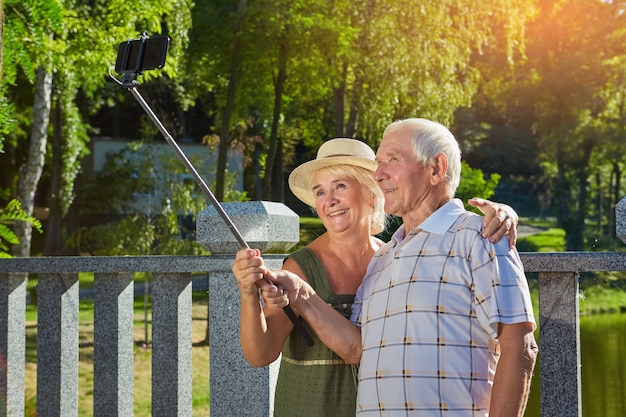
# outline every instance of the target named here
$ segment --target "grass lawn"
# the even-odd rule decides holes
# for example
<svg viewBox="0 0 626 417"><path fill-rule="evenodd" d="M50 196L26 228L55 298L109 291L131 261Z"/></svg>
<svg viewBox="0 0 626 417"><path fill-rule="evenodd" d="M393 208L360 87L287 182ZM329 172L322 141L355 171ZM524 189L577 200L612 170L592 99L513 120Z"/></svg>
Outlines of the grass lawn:
<svg viewBox="0 0 626 417"><path fill-rule="evenodd" d="M205 339L208 322L207 316L208 312L206 301L202 302L194 302L192 309L192 364L193 416L208 416L210 412L209 383L209 347L202 343ZM81 302L79 330L79 359L78 382L79 386L78 415L93 415L93 304L88 302ZM141 342L145 340L143 307L135 308L135 339L136 343L134 359L134 415L138 417L144 416L151 417L151 366L152 350L144 348ZM26 332L25 406L25 416L36 416L36 379L37 375L36 362L36 321L27 321ZM31 311L28 315L33 318Z"/></svg>

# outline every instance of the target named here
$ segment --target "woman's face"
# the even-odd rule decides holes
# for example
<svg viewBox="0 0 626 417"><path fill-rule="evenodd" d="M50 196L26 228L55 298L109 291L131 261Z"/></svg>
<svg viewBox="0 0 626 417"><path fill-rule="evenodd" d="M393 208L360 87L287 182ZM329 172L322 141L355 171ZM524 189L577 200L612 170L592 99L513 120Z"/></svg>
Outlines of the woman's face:
<svg viewBox="0 0 626 417"><path fill-rule="evenodd" d="M313 183L313 192L315 200L315 208L326 229L330 232L342 233L350 229L361 228L369 235L372 217L372 209L374 198L357 180L348 176L329 172L325 170L316 172Z"/></svg>

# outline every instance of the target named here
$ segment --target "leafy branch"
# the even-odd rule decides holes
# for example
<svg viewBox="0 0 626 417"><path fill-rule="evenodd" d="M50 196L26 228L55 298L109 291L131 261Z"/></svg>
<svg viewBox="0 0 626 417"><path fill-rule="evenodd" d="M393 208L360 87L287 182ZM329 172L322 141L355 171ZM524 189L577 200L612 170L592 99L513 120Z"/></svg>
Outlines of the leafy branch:
<svg viewBox="0 0 626 417"><path fill-rule="evenodd" d="M19 200L13 198L4 209L0 209L0 258L8 258L12 256L9 251L11 245L19 244L19 239L9 226L13 225L16 221L21 221L29 223L33 227L40 233L42 233L42 226L39 220L27 214L22 208Z"/></svg>

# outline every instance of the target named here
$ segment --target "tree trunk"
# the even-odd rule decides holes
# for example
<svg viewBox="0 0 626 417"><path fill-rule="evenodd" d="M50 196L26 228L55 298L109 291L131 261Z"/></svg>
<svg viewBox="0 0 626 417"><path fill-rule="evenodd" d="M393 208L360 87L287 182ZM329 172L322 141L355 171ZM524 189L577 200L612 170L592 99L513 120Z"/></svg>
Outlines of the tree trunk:
<svg viewBox="0 0 626 417"><path fill-rule="evenodd" d="M341 82L339 86L333 88L333 98L335 105L335 137L341 137L345 136L344 131L345 100L346 84L347 68L347 64L344 64Z"/></svg>
<svg viewBox="0 0 626 417"><path fill-rule="evenodd" d="M223 201L224 197L225 176L228 159L228 151L230 140L230 122L233 112L235 95L238 75L239 55L240 49L239 40L243 19L243 14L247 4L247 0L239 0L236 25L234 34L229 78L226 103L222 113L222 117L220 129L220 136L216 178L215 196L219 201Z"/></svg>
<svg viewBox="0 0 626 417"><path fill-rule="evenodd" d="M557 222L557 226L562 228L567 229L566 223L567 225L570 215L570 186L565 174L565 165L563 151L562 149L563 145L561 141L557 141L556 157L557 171L557 179L555 189L556 216Z"/></svg>
<svg viewBox="0 0 626 417"><path fill-rule="evenodd" d="M603 231L602 227L603 221L603 209L604 203L603 196L602 183L601 178L599 170L595 176L596 188L597 192L596 193L596 235L601 236Z"/></svg>
<svg viewBox="0 0 626 417"><path fill-rule="evenodd" d="M3 49L4 21L4 17L3 0L0 0L0 86L2 82L3 68ZM2 143L0 140L0 150L2 150Z"/></svg>
<svg viewBox="0 0 626 417"><path fill-rule="evenodd" d="M582 251L584 248L584 240L585 220L587 212L586 205L586 200L588 193L588 183L586 173L584 169L578 174L578 208L575 217L575 221L570 229L566 231L566 237L567 246L566 250L571 251Z"/></svg>
<svg viewBox="0 0 626 417"><path fill-rule="evenodd" d="M358 124L358 101L360 96L361 88L361 84L360 80L355 80L353 86L353 90L352 97L350 101L350 104L348 120L346 126L345 135L350 138L354 137Z"/></svg>
<svg viewBox="0 0 626 417"><path fill-rule="evenodd" d="M272 186L272 201L284 202L284 186L285 182L284 167L284 157L283 159L284 151L284 146L282 140L279 139L277 146L277 150L276 157L274 163L274 172Z"/></svg>
<svg viewBox="0 0 626 417"><path fill-rule="evenodd" d="M609 216L608 234L611 236L616 237L616 221L615 208L617 204L621 199L623 197L620 193L621 189L621 168L619 162L613 162L613 172L615 177L614 181L612 201Z"/></svg>
<svg viewBox="0 0 626 417"><path fill-rule="evenodd" d="M33 213L36 190L43 171L46 151L47 137L47 130L49 122L51 103L52 74L47 72L44 67L39 67L37 71L36 86L33 108L33 121L30 140L29 154L26 163L20 169L20 175L17 198L21 203L23 209L29 216ZM20 241L13 249L13 255L20 257L26 257L30 256L32 229L30 224L23 222L16 222L14 229Z"/></svg>
<svg viewBox="0 0 626 417"><path fill-rule="evenodd" d="M582 251L584 248L584 240L585 220L587 216L587 199L589 187L588 177L589 177L587 169L595 143L594 139L588 139L582 145L582 155L577 168L578 188L577 209L574 216L575 220L571 229L566 230L567 251Z"/></svg>
<svg viewBox="0 0 626 417"><path fill-rule="evenodd" d="M63 160L63 106L60 94L57 98L53 116L52 158L52 162L50 192L48 199L49 214L43 252L44 256L60 256L62 253L62 220L63 216L62 209L62 203L63 191L62 182Z"/></svg>
<svg viewBox="0 0 626 417"><path fill-rule="evenodd" d="M276 162L277 149L279 148L278 127L280 121L280 117L282 109L282 102L284 86L287 78L287 48L284 40L279 47L279 52L278 73L274 84L275 94L273 116L271 131L269 140L270 144L265 169L265 173L263 181L263 190L262 199L268 201L272 200L272 184L274 175L274 169Z"/></svg>

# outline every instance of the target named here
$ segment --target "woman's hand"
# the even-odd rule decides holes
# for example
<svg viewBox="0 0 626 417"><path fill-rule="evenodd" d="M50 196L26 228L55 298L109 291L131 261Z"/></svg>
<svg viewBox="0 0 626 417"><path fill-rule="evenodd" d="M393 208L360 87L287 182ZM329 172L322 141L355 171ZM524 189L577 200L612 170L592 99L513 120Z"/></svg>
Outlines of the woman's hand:
<svg viewBox="0 0 626 417"><path fill-rule="evenodd" d="M238 251L235 257L235 261L233 264L232 271L235 276L242 295L258 295L258 288L262 286L265 280L263 279L268 270L265 266L263 258L262 258L258 249L243 249Z"/></svg>

